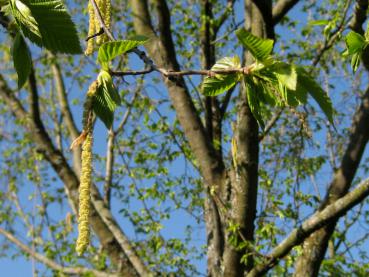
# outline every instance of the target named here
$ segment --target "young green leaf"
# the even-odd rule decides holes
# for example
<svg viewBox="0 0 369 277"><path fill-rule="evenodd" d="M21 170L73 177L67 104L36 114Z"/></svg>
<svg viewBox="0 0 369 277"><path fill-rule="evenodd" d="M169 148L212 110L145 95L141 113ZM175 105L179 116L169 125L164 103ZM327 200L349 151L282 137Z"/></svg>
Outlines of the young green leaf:
<svg viewBox="0 0 369 277"><path fill-rule="evenodd" d="M298 77L298 81L301 91L305 90L307 92L311 95L320 107L328 119L331 124L333 124L333 108L332 103L326 92L316 83L314 79L309 76L309 75L303 68L299 67L300 68L297 68Z"/></svg>
<svg viewBox="0 0 369 277"><path fill-rule="evenodd" d="M39 24L36 20L29 6L28 6L21 1L19 0L11 0L9 3L11 12L17 23L21 28L25 36L26 36L32 41L39 45L43 44L42 43L42 38L41 33L39 29Z"/></svg>
<svg viewBox="0 0 369 277"><path fill-rule="evenodd" d="M256 60L263 61L270 55L273 49L273 47L274 41L270 39L263 39L255 36L250 33L243 28L236 30L236 35L240 41L243 45L243 46L247 48Z"/></svg>
<svg viewBox="0 0 369 277"><path fill-rule="evenodd" d="M102 70L98 76L97 81L98 79L98 88L97 92L94 97L93 102L93 109L96 114L103 122L108 130L112 126L113 120L114 112L117 106L120 105L120 97L112 81L111 75L107 71Z"/></svg>
<svg viewBox="0 0 369 277"><path fill-rule="evenodd" d="M236 73L231 74L217 74L213 77L206 77L202 86L202 91L204 95L209 96L215 96L225 92L234 86L240 79L240 74ZM210 69L213 70L239 69L241 66L240 60L238 56L228 57L223 58L216 62L216 64Z"/></svg>
<svg viewBox="0 0 369 277"><path fill-rule="evenodd" d="M236 74L231 74L225 75L222 77L206 77L204 80L202 87L202 91L204 95L209 96L216 96L223 93L231 88L236 85L240 78L239 74L234 73Z"/></svg>
<svg viewBox="0 0 369 277"><path fill-rule="evenodd" d="M54 52L73 54L80 54L82 51L75 26L70 17L61 0L31 0L23 3L21 0L11 0L12 13L25 36L38 45L46 48Z"/></svg>
<svg viewBox="0 0 369 277"><path fill-rule="evenodd" d="M296 90L297 84L297 75L296 70L294 66L286 63L280 62L276 62L273 66L272 70L278 81L284 86L290 90Z"/></svg>
<svg viewBox="0 0 369 277"><path fill-rule="evenodd" d="M11 52L13 57L14 66L18 76L18 88L20 89L25 83L32 70L32 60L30 52L25 41L24 40L23 36L19 33L17 33L16 37L15 37Z"/></svg>
<svg viewBox="0 0 369 277"><path fill-rule="evenodd" d="M264 129L265 125L261 115L260 102L260 100L258 96L260 94L259 91L263 90L263 86L262 88L258 83L255 83L251 77L245 76L244 79L245 90L248 103L249 106L251 111L258 123L261 128Z"/></svg>
<svg viewBox="0 0 369 277"><path fill-rule="evenodd" d="M356 53L352 55L351 62L351 67L353 71L354 74L357 70L360 64L361 54L362 53Z"/></svg>
<svg viewBox="0 0 369 277"><path fill-rule="evenodd" d="M351 55L355 54L356 53L362 52L362 51L367 44L364 37L361 35L353 31L350 31L345 38L346 45L348 50L348 54Z"/></svg>
<svg viewBox="0 0 369 277"><path fill-rule="evenodd" d="M123 40L111 42L104 43L99 49L98 54L98 62L102 65L103 65L114 59L114 58L123 54L129 51L138 46L143 44L147 41L147 37L138 36L131 40Z"/></svg>

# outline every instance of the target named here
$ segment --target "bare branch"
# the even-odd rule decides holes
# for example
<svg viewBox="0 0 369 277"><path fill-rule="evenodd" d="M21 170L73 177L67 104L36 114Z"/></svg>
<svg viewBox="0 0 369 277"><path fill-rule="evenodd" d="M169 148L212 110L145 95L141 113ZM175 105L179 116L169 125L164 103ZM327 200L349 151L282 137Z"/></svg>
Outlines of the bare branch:
<svg viewBox="0 0 369 277"><path fill-rule="evenodd" d="M259 136L259 142L261 142L270 131L276 123L282 114L282 113L284 110L284 108L282 107L275 113L273 117L266 125L264 132L260 135Z"/></svg>
<svg viewBox="0 0 369 277"><path fill-rule="evenodd" d="M248 67L246 67L230 69L218 70L186 70L176 71L168 70L161 68L152 68L144 70L138 71L110 71L110 74L114 76L118 76L139 75L143 75L148 74L154 71L158 71L159 72L165 77L177 77L189 75L200 75L212 77L216 76L216 74L223 75L228 75L232 74L239 73L247 75L250 74L252 66Z"/></svg>
<svg viewBox="0 0 369 277"><path fill-rule="evenodd" d="M278 24L285 15L300 1L298 0L279 0L275 5L273 8L272 14L273 16L273 23L274 25Z"/></svg>
<svg viewBox="0 0 369 277"><path fill-rule="evenodd" d="M0 234L1 234L18 247L29 255L50 268L56 271L61 272L65 274L76 275L81 275L85 274L90 273L98 277L110 277L119 276L114 274L110 273L103 272L93 269L82 267L65 267L57 263L43 255L40 254L31 249L26 245L9 232L2 228L0 228Z"/></svg>
<svg viewBox="0 0 369 277"><path fill-rule="evenodd" d="M322 210L315 213L306 220L297 228L292 231L289 236L285 239L267 255L270 259L266 262L258 265L247 275L248 277L259 276L267 272L272 267L294 247L303 242L305 238L306 238L315 231L337 219L343 215L349 210L360 203L362 201L369 195L369 178L362 182L353 190L331 204L327 206Z"/></svg>
<svg viewBox="0 0 369 277"><path fill-rule="evenodd" d="M52 63L51 67L54 78L60 110L67 128L69 135L70 141L74 141L78 137L80 132L77 127L70 108L63 78L61 70L59 65L57 62L57 58L53 53L49 53L50 58L52 59ZM80 147L73 147L73 163L75 171L79 173L81 168L81 151Z"/></svg>

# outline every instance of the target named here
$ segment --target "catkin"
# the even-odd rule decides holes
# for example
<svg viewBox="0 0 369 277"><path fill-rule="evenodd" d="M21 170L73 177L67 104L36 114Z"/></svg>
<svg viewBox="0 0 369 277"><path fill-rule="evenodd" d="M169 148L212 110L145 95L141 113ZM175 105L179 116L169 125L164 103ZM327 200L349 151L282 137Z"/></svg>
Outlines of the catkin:
<svg viewBox="0 0 369 277"><path fill-rule="evenodd" d="M89 1L88 5L89 21L89 26L88 35L89 37L95 34L95 16L94 9L90 1ZM85 55L90 55L93 53L94 47L93 39L89 39L87 42L87 46L85 51Z"/></svg>
<svg viewBox="0 0 369 277"><path fill-rule="evenodd" d="M90 188L91 184L92 162L92 145L93 143L92 130L90 130L87 135L82 147L82 157L81 176L79 190L79 206L78 229L78 238L76 244L76 251L78 255L82 255L86 249L89 244L90 240L89 215L90 217Z"/></svg>
<svg viewBox="0 0 369 277"><path fill-rule="evenodd" d="M81 175L79 191L79 206L78 229L78 238L76 244L76 250L78 255L82 255L89 244L90 240L89 218L90 212L90 189L91 183L92 161L93 130L92 113L92 108L93 98L98 88L98 82L95 80L89 87L84 105L83 117L82 121L83 127L83 131L79 138L71 145L83 142L81 159L82 163L81 168Z"/></svg>
<svg viewBox="0 0 369 277"><path fill-rule="evenodd" d="M96 3L101 15L106 27L110 30L111 24L111 0L96 0ZM93 6L89 0L88 7L89 19L89 23L88 38L99 32L101 28L100 23L95 13ZM94 39L90 38L87 43L87 46L85 51L85 55L91 55L94 50ZM97 36L95 40L97 46L109 40L106 34L103 34Z"/></svg>

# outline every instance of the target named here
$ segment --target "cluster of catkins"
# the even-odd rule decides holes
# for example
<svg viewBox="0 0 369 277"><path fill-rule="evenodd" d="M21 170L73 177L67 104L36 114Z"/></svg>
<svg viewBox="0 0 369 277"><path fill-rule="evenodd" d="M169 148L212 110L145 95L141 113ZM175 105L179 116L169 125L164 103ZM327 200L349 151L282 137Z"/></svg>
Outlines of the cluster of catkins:
<svg viewBox="0 0 369 277"><path fill-rule="evenodd" d="M101 27L100 22L97 17L93 6L90 0L88 6L89 19L89 23L88 38L100 32ZM95 0L98 7L103 20L107 28L110 29L111 15L111 4L110 0ZM94 39L89 39L87 43L87 47L85 51L85 55L91 55L94 50ZM96 45L100 45L108 40L107 34L103 34L97 36L95 40Z"/></svg>

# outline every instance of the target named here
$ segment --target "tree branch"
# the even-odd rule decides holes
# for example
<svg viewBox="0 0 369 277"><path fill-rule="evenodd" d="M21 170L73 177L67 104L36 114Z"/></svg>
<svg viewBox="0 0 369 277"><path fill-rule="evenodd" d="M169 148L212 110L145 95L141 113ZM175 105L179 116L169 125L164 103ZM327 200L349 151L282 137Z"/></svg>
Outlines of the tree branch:
<svg viewBox="0 0 369 277"><path fill-rule="evenodd" d="M210 142L203 125L199 117L182 76L178 76L178 78L171 77L163 79L168 89L171 100L176 111L177 116L197 160L198 160L200 169L207 183L213 185L217 184L221 178L217 178L214 176L222 176L224 168L222 161L218 159L215 150ZM154 4L157 10L159 23L160 39L154 33L150 18L150 14L148 9L147 0L132 0L130 1L134 18L134 25L136 32L150 37L150 43L146 44L147 51L156 63L159 68L168 68L168 73L172 71L179 71L179 65L176 59L175 50L170 31L170 15L165 1L155 0Z"/></svg>
<svg viewBox="0 0 369 277"><path fill-rule="evenodd" d="M26 245L9 232L2 228L0 228L0 233L7 239L13 243L23 251L40 262L52 269L59 272L70 275L78 275L78 276L86 274L91 274L91 272L94 276L101 277L114 277L119 275L111 273L102 272L97 270L83 267L65 267L42 255L38 253L31 249Z"/></svg>
<svg viewBox="0 0 369 277"><path fill-rule="evenodd" d="M275 5L273 8L272 12L273 22L274 25L278 24L285 15L300 1L298 0L279 0Z"/></svg>
<svg viewBox="0 0 369 277"><path fill-rule="evenodd" d="M357 0L356 3L354 10L354 14L352 19L350 23L350 28L356 32L362 34L364 33L362 26L365 21L367 17L368 4L368 0Z"/></svg>
<svg viewBox="0 0 369 277"><path fill-rule="evenodd" d="M267 255L270 259L266 262L256 266L247 276L250 277L259 276L266 273L271 268L293 248L301 243L306 238L315 231L322 227L335 221L349 210L360 203L367 197L369 196L369 178L362 182L353 190L326 207L322 210L315 213L302 223L299 227L294 229L287 238L282 241L278 246L273 249L271 253Z"/></svg>
<svg viewBox="0 0 369 277"><path fill-rule="evenodd" d="M36 120L25 110L20 102L15 96L6 83L1 74L0 77L0 95L4 100L17 118L24 121L25 120L27 130L31 133L39 152L43 154L45 159L49 162L59 177L64 183L68 199L73 210L76 211L78 202L78 191L79 181L73 170L71 169L62 153L54 147L41 121ZM124 266L122 268L124 276L136 276L136 271L130 262L126 257L125 251L118 242L116 237L120 236L116 229L114 235L94 208L91 212L91 224L102 245L108 252L114 264L118 265L124 262ZM36 100L34 95L31 98L34 113L37 119L37 111L35 107ZM101 200L101 196L96 192L92 202ZM92 188L97 191L97 188L93 184ZM109 214L107 211L105 214Z"/></svg>
<svg viewBox="0 0 369 277"><path fill-rule="evenodd" d="M80 132L77 127L74 120L68 101L64 82L61 70L59 65L57 62L57 58L53 53L49 53L50 58L52 59L52 63L51 67L54 78L57 94L58 99L60 107L60 110L69 133L70 141L74 141L80 134ZM81 149L79 146L73 148L73 162L74 168L76 172L80 172L81 166Z"/></svg>

